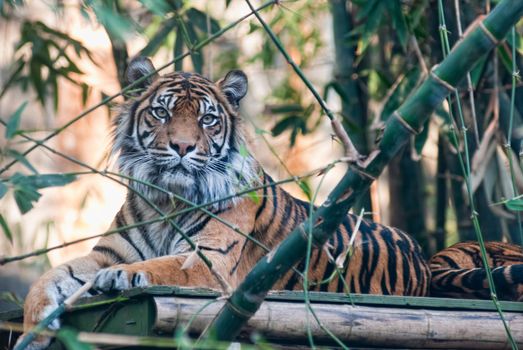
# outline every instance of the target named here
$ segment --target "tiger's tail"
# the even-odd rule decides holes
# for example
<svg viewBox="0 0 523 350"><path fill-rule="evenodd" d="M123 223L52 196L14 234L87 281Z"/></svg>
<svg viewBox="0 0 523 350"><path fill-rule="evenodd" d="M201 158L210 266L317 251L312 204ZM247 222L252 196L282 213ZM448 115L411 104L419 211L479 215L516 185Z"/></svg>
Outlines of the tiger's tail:
<svg viewBox="0 0 523 350"><path fill-rule="evenodd" d="M430 296L441 297L490 299L490 293L486 270L485 268L479 268L463 269L448 267L432 268L432 274L430 292ZM501 266L492 269L492 273L497 295L499 299L508 300L523 301L523 264L513 264L515 265Z"/></svg>

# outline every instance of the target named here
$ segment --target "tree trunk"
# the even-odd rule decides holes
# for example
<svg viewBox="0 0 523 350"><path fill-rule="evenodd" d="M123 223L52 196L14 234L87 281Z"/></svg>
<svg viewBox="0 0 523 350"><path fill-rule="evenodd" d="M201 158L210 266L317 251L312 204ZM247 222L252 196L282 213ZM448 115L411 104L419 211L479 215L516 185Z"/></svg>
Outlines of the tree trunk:
<svg viewBox="0 0 523 350"><path fill-rule="evenodd" d="M413 236L419 242L427 256L430 254L425 222L425 193L423 169L420 161L416 161L412 159L408 146L399 156L393 159L389 165L389 186L391 202L389 207L391 226L398 227Z"/></svg>
<svg viewBox="0 0 523 350"><path fill-rule="evenodd" d="M358 70L354 65L356 46L349 43L347 37L354 28L352 17L347 8L348 1L344 0L330 0L330 6L333 23L335 54L335 65L334 80L338 85L344 95L341 102L342 123L359 153L364 155L368 154L369 150L367 138L367 98L358 84L359 74ZM354 210L358 213L362 207L367 211L373 211L370 194L368 192L354 205Z"/></svg>

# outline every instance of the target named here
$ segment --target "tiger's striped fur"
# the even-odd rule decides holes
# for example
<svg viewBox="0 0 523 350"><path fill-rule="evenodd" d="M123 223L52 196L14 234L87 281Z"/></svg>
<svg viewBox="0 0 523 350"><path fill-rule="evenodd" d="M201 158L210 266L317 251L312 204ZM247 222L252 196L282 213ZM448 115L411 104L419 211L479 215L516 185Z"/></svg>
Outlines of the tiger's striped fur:
<svg viewBox="0 0 523 350"><path fill-rule="evenodd" d="M243 72L233 71L216 84L196 74L174 73L149 79L146 91L123 105L115 124L115 147L121 172L135 179L129 183L143 198L131 191L111 226L115 228L156 218L158 214L146 202L152 202L166 213L187 209L188 205L173 199L167 194L146 184L152 184L199 204L213 202L207 209L231 224L233 229L197 209L175 217L175 222L197 245L213 264L214 270L222 276L232 288L236 287L266 251L236 232L241 230L271 249L309 215L310 205L294 198L277 186L250 154L245 154L245 133L238 115L238 101L246 94L247 80ZM39 321L83 283L94 278L96 289L104 291L156 284L171 284L199 287L220 288L218 282L203 262L198 260L186 268L182 268L191 253L191 247L167 221L159 221L102 238L90 253L56 268L44 275L32 288L25 305L25 323L27 328ZM311 289L334 292L345 292L343 280L351 292L423 296L427 295L430 273L417 242L399 230L363 220L357 233L350 263L343 268L342 277L333 278L329 283L316 283ZM345 251L357 220L348 214L329 243L329 254L324 250L315 250L312 255L310 281L319 282L331 276L335 267L327 256L339 257ZM133 78L144 76L154 69L148 60L138 59L130 63L129 76ZM302 289L302 284L298 274L291 271L277 284L276 289ZM257 191L258 201L247 196L218 200L255 185L266 185ZM296 268L304 270L303 260Z"/></svg>
<svg viewBox="0 0 523 350"><path fill-rule="evenodd" d="M434 255L430 260L430 267L432 274L430 295L440 297L469 298L490 299L490 294L486 272L481 257L480 248L478 242L464 242L453 245ZM489 267L491 268L497 295L501 299L506 300L523 301L523 248L513 244L498 242L487 242L485 245Z"/></svg>

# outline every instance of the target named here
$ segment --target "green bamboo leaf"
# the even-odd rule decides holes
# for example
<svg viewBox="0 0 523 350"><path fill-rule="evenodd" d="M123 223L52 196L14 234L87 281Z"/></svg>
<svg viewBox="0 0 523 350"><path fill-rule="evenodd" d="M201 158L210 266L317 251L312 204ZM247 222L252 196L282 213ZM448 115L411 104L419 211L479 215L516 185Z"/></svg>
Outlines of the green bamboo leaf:
<svg viewBox="0 0 523 350"><path fill-rule="evenodd" d="M54 111L57 112L58 110L59 96L58 81L55 73L50 73L49 76L47 83L51 86L51 90L53 99L53 103ZM64 75L67 76L67 73Z"/></svg>
<svg viewBox="0 0 523 350"><path fill-rule="evenodd" d="M209 18L210 26L210 33L208 33L207 22L207 14L195 8L191 8L185 13L191 22L193 24L200 30L205 33L211 34L216 32L220 30L220 27L218 21L211 17Z"/></svg>
<svg viewBox="0 0 523 350"><path fill-rule="evenodd" d="M21 188L15 188L14 192L13 192L16 203L21 213L24 214L31 210L33 207L33 202L37 202L42 195L33 189L27 188Z"/></svg>
<svg viewBox="0 0 523 350"><path fill-rule="evenodd" d="M82 106L86 107L85 106L89 95L90 89L89 85L85 84L87 83L82 83L81 86L82 94L81 99L82 97Z"/></svg>
<svg viewBox="0 0 523 350"><path fill-rule="evenodd" d="M125 41L125 37L130 33L134 32L133 23L127 18L115 11L108 5L102 2L97 1L97 2L92 3L92 8L98 20L111 35L115 38L120 41Z"/></svg>
<svg viewBox="0 0 523 350"><path fill-rule="evenodd" d="M6 193L7 193L8 189L7 185L3 182L0 182L0 199L3 198Z"/></svg>
<svg viewBox="0 0 523 350"><path fill-rule="evenodd" d="M17 295L12 292L6 291L4 291L0 293L0 301L3 301L12 303L20 307L21 308L23 308L24 303Z"/></svg>
<svg viewBox="0 0 523 350"><path fill-rule="evenodd" d="M65 346L66 349L71 350L93 350L94 346L80 341L78 338L78 332L72 328L64 327L58 331L56 336Z"/></svg>
<svg viewBox="0 0 523 350"><path fill-rule="evenodd" d="M312 195L313 193L311 188L309 184L306 180L302 180L298 182L298 184L300 188L306 196L310 202L311 198L312 200Z"/></svg>
<svg viewBox="0 0 523 350"><path fill-rule="evenodd" d="M300 116L292 115L282 119L273 127L271 131L273 136L278 136L288 129L295 129L303 122Z"/></svg>
<svg viewBox="0 0 523 350"><path fill-rule="evenodd" d="M13 186L13 192L16 204L23 215L33 208L33 202L36 202L40 199L41 195L38 191L38 189L55 186L62 186L71 182L77 178L73 175L69 174L54 174L34 175L26 176L16 172L10 179L10 181Z"/></svg>
<svg viewBox="0 0 523 350"><path fill-rule="evenodd" d="M260 202L260 198L257 193L256 191L252 191L247 193L247 195L257 206Z"/></svg>
<svg viewBox="0 0 523 350"><path fill-rule="evenodd" d="M24 155L17 151L13 149L9 149L6 153L10 157L18 161L32 172L36 174L38 173L38 172L34 166L30 163Z"/></svg>
<svg viewBox="0 0 523 350"><path fill-rule="evenodd" d="M327 101L328 94L330 90L334 90L338 95L344 103L349 103L349 98L343 89L340 83L336 81L331 81L325 85L324 90L323 99Z"/></svg>
<svg viewBox="0 0 523 350"><path fill-rule="evenodd" d="M37 21L29 24L33 27L33 28L38 30L38 31L47 33L54 37L61 39L71 44L73 44L80 47L84 49L86 49L81 43L81 42L72 38L67 34L47 26L46 24L41 21Z"/></svg>
<svg viewBox="0 0 523 350"><path fill-rule="evenodd" d="M379 100L383 98L388 88L390 88L391 84L388 80L384 73L378 70L372 69L367 72L368 74L368 82L367 84L368 88L368 92L372 99Z"/></svg>
<svg viewBox="0 0 523 350"><path fill-rule="evenodd" d="M166 3L162 1L150 0L139 0L139 2L153 13L159 16L165 17L166 14L170 12L170 8Z"/></svg>
<svg viewBox="0 0 523 350"><path fill-rule="evenodd" d="M1 226L4 233L4 234L11 244L13 243L13 239L12 234L7 223L4 218L3 215L0 214L0 226Z"/></svg>
<svg viewBox="0 0 523 350"><path fill-rule="evenodd" d="M36 188L40 189L48 187L63 186L72 182L76 180L76 176L71 174L41 174L37 175L26 176L26 180Z"/></svg>
<svg viewBox="0 0 523 350"><path fill-rule="evenodd" d="M364 24L355 29L355 31L360 33L361 37L358 42L357 51L359 55L363 54L369 46L371 38L378 29L383 19L384 6L384 2L378 1L372 12L368 15L367 19Z"/></svg>
<svg viewBox="0 0 523 350"><path fill-rule="evenodd" d="M512 198L514 199L510 199L504 202L507 208L513 211L523 211L523 199L521 198Z"/></svg>
<svg viewBox="0 0 523 350"><path fill-rule="evenodd" d="M171 18L163 22L158 30L149 41L145 47L141 50L140 55L145 56L151 56L155 54L160 47L164 42L169 33L173 31L177 24L176 18Z"/></svg>
<svg viewBox="0 0 523 350"><path fill-rule="evenodd" d="M408 42L409 32L406 21L405 17L401 9L401 4L399 0L389 0L385 2L388 8L389 13L392 19L392 24L394 29L396 29L396 34L402 47L404 51L406 51Z"/></svg>
<svg viewBox="0 0 523 350"><path fill-rule="evenodd" d="M251 22L249 22L249 30L247 34L250 34L262 28L261 26L260 26L255 23Z"/></svg>
<svg viewBox="0 0 523 350"><path fill-rule="evenodd" d="M375 7L379 5L380 0L366 0L368 1L363 1L358 5L362 7L362 9L356 13L356 20L360 21L361 20L370 15L371 13L375 8Z"/></svg>
<svg viewBox="0 0 523 350"><path fill-rule="evenodd" d="M47 94L45 85L42 79L42 66L36 58L38 54L33 51L33 56L29 64L29 79L33 86L37 94L38 99L42 105L45 105L46 96Z"/></svg>
<svg viewBox="0 0 523 350"><path fill-rule="evenodd" d="M5 136L7 139L11 139L14 135L15 136L18 130L23 110L26 108L28 102L26 101L20 105L17 109L10 117L7 123L6 127Z"/></svg>

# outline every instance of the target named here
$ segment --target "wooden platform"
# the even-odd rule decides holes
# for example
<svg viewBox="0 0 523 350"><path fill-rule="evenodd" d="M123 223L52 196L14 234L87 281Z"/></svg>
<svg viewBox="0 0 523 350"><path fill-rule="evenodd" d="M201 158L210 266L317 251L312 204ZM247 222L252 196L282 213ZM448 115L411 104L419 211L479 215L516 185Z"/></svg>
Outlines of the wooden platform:
<svg viewBox="0 0 523 350"><path fill-rule="evenodd" d="M365 295L354 294L349 296L342 294L310 292L310 303L323 326L349 346L371 348L447 349L510 349L502 323L492 301ZM73 310L65 315L63 325L85 332L96 332L140 336L172 336L178 327L183 327L191 320L190 333L196 336L205 328L225 301L216 299L219 295L212 291L163 286L144 289L133 289L114 296L105 295L81 300ZM316 345L334 346L335 342L306 311L303 292L273 292L267 297L266 301L241 334L241 341L249 341L251 332L256 332L271 343L294 346L308 344L307 331L308 323ZM523 303L513 302L501 302L505 317L518 344L523 347ZM0 314L0 320L19 320L21 315L20 311Z"/></svg>

